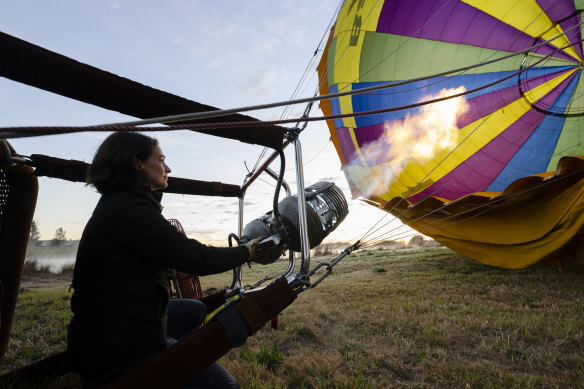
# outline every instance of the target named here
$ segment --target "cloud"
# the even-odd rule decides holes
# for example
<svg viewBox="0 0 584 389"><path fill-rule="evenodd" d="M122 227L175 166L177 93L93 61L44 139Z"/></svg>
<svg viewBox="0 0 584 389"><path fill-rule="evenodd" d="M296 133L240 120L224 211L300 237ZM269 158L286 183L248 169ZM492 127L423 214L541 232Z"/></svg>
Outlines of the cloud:
<svg viewBox="0 0 584 389"><path fill-rule="evenodd" d="M205 147L199 143L192 141L192 136L189 137L185 136L186 134L191 135L195 135L190 132L182 131L177 131L172 133L167 132L165 133L159 133L155 136L159 141L162 147L168 148L170 147L181 146L193 149L201 149Z"/></svg>
<svg viewBox="0 0 584 389"><path fill-rule="evenodd" d="M271 53L275 51L275 49L286 44L283 40L277 37L273 36L264 37L264 39L260 39L252 45L250 50L253 54L258 55L263 55L267 53Z"/></svg>
<svg viewBox="0 0 584 389"><path fill-rule="evenodd" d="M226 56L221 56L223 57L216 57L208 62L204 68L202 69L207 70L215 70L225 68L227 63L229 62Z"/></svg>
<svg viewBox="0 0 584 389"><path fill-rule="evenodd" d="M221 40L231 39L232 38L241 36L242 34L246 35L246 30L240 23L234 22L224 23L209 31L210 35L214 38Z"/></svg>
<svg viewBox="0 0 584 389"><path fill-rule="evenodd" d="M238 93L243 94L252 94L258 98L267 98L275 94L274 85L278 79L278 74L274 68L261 68L249 73L238 86Z"/></svg>

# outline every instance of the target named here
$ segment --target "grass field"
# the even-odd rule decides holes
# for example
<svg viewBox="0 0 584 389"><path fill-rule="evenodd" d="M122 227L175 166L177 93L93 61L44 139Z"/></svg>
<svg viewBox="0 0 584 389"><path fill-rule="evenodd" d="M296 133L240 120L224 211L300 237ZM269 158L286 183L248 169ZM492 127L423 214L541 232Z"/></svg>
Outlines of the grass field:
<svg viewBox="0 0 584 389"><path fill-rule="evenodd" d="M268 325L241 347L230 351L221 361L244 388L584 388L584 266L569 263L561 269L543 266L520 270L504 270L477 264L445 248L359 251L346 258L335 267L333 274L314 289L305 292L280 316L278 329L274 330ZM6 372L64 348L70 295L64 287L60 289L21 292L12 339L1 371ZM252 283L266 274L284 270L284 263L243 269ZM231 273L202 278L202 288L210 291L228 286L231 281ZM78 377L71 375L42 384L52 388L81 387ZM325 257L312 259L316 262L333 258Z"/></svg>

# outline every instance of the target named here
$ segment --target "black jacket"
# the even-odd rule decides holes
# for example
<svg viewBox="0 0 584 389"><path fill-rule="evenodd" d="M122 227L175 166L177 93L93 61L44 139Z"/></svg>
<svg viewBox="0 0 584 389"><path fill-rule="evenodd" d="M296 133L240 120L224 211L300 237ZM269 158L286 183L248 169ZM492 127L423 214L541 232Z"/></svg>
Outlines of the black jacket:
<svg viewBox="0 0 584 389"><path fill-rule="evenodd" d="M158 344L163 344L166 333L166 314L169 297L167 267L199 276L227 271L240 265L248 259L248 248L241 246L230 248L218 248L206 246L176 230L161 214L160 198L158 194L146 188L113 190L103 194L84 230L78 250L73 279L74 291L71 302L73 314L68 333L68 352L74 368L85 376L94 377L103 376L126 361L142 354Z"/></svg>

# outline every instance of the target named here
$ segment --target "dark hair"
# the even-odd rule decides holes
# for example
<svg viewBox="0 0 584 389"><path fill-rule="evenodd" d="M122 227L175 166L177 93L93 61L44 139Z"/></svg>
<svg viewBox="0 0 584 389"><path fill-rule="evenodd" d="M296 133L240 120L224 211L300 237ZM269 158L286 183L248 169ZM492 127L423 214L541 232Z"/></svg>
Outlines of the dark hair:
<svg viewBox="0 0 584 389"><path fill-rule="evenodd" d="M86 183L92 185L101 193L109 189L116 188L123 188L141 186L146 180L146 173L136 168L136 160L145 162L149 157L158 143L156 139L134 132L117 132L108 136L99 147L95 155L92 163L87 170Z"/></svg>

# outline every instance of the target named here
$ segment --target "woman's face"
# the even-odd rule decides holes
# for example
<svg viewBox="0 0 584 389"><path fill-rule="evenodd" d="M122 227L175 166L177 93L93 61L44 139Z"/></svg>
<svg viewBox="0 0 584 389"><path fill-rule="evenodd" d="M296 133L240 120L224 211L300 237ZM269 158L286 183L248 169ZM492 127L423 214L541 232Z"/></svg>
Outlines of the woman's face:
<svg viewBox="0 0 584 389"><path fill-rule="evenodd" d="M146 172L147 178L145 185L150 187L153 190L165 189L168 185L167 181L168 179L168 174L172 170L165 164L165 157L160 147L157 145L149 157L145 162L138 161L138 168Z"/></svg>

